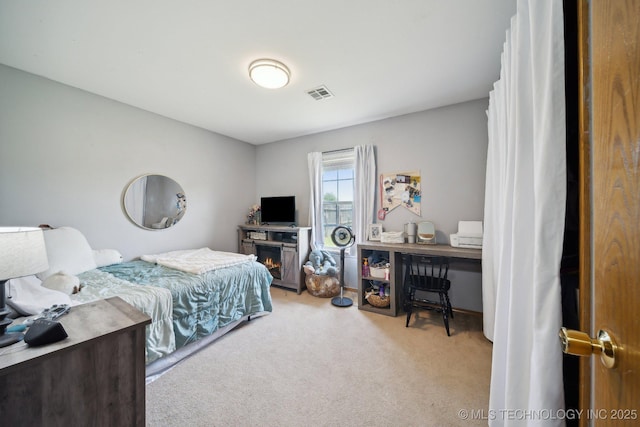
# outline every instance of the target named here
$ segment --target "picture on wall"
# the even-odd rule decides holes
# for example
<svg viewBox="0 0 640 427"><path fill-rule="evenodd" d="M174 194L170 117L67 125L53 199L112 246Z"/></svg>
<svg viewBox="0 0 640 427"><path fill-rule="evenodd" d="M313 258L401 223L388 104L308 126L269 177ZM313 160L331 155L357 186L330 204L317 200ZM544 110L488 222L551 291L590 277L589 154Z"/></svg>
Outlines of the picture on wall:
<svg viewBox="0 0 640 427"><path fill-rule="evenodd" d="M419 171L405 172L381 174L381 205L383 210L387 213L399 206L402 206L419 216L421 215L421 180Z"/></svg>

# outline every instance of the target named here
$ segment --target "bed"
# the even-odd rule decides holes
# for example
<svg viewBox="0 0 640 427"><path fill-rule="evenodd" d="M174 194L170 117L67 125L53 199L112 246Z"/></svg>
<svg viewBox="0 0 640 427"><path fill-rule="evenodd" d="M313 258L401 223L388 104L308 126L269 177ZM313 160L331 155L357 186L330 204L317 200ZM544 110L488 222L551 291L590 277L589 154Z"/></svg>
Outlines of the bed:
<svg viewBox="0 0 640 427"><path fill-rule="evenodd" d="M118 251L93 251L80 232L68 226L45 231L45 239L50 269L32 278L24 279L9 289L15 297L12 303L25 308L24 300L36 294L41 305L48 307L54 303L68 303L72 306L116 295L150 316L152 321L146 330L146 360L148 377L165 370L187 355L232 329L243 321L272 312L270 286L273 278L266 267L250 256L216 251L206 248L149 255L133 261L122 262ZM80 292L68 294L68 289L54 289L47 283L60 274L76 281L81 287Z"/></svg>

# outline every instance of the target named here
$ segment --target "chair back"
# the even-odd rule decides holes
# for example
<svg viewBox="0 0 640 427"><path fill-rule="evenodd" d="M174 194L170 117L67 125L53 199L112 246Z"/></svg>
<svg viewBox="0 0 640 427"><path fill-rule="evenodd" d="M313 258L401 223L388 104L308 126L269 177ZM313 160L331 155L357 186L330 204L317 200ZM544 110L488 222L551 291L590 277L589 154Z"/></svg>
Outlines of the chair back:
<svg viewBox="0 0 640 427"><path fill-rule="evenodd" d="M437 291L447 291L450 287L450 282L448 279L449 261L447 257L437 256L424 256L406 255L405 285L408 285L418 289Z"/></svg>

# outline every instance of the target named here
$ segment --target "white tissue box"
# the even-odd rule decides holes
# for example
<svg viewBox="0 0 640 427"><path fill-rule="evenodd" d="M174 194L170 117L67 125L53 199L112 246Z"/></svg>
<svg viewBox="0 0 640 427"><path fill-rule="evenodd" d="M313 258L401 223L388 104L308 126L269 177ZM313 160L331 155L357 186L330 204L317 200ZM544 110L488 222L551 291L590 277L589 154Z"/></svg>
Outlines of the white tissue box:
<svg viewBox="0 0 640 427"><path fill-rule="evenodd" d="M381 235L381 242L384 243L404 243L404 236L403 232L388 231L386 232L382 232Z"/></svg>

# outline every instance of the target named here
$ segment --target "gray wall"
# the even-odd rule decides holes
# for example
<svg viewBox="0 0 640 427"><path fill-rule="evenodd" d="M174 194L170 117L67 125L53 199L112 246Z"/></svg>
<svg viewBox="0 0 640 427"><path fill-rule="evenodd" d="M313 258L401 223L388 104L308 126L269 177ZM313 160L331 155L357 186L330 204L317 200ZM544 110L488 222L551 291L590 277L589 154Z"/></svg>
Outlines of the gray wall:
<svg viewBox="0 0 640 427"><path fill-rule="evenodd" d="M4 66L0 67L0 225L35 225L46 223L56 226L69 225L82 230L93 248L117 248L128 259L147 253L207 246L219 250L236 251L236 226L244 221L249 207L263 196L296 195L299 225L308 225L308 188L307 153L371 144L376 146L378 173L420 170L422 177L422 213L419 217L400 207L391 212L382 223L385 230L401 230L404 222L426 220L436 223L439 243L447 243L449 234L457 231L457 220L482 220L487 139L486 110L488 100L484 99L255 147L232 139ZM123 191L133 178L146 173L167 175L179 182L187 195L188 209L183 219L174 227L159 231L147 231L133 225L122 210ZM477 266L459 266L449 274L454 281L453 306L481 311L481 277ZM345 270L347 286L356 287L356 258L349 258Z"/></svg>
<svg viewBox="0 0 640 427"><path fill-rule="evenodd" d="M322 133L264 145L257 146L256 163L257 177L256 196L283 195L296 195L299 225L308 225L309 184L308 180L307 153L311 151L325 151L369 144L376 146L377 174L418 170L421 174L422 194L421 217L399 206L390 212L382 222L384 231L402 231L405 222L427 220L436 224L438 243L449 243L449 234L457 232L459 220L483 220L486 155L488 141L486 111L488 99L473 101ZM452 294L452 303L458 307L482 312L481 275L478 265L453 265L450 275L455 284ZM357 260L352 257L346 261L345 281L348 287L357 287Z"/></svg>
<svg viewBox="0 0 640 427"><path fill-rule="evenodd" d="M255 199L255 146L232 139L4 66L0 66L0 224L31 226L46 223L55 226L72 226L82 231L93 248L116 248L128 259L144 254L176 249L208 246L220 250L237 251L237 225L243 222L248 208ZM122 198L125 187L136 177L146 173L162 174L175 179L186 192L189 207L183 219L175 226L165 230L149 231L139 228L129 221L122 208Z"/></svg>

